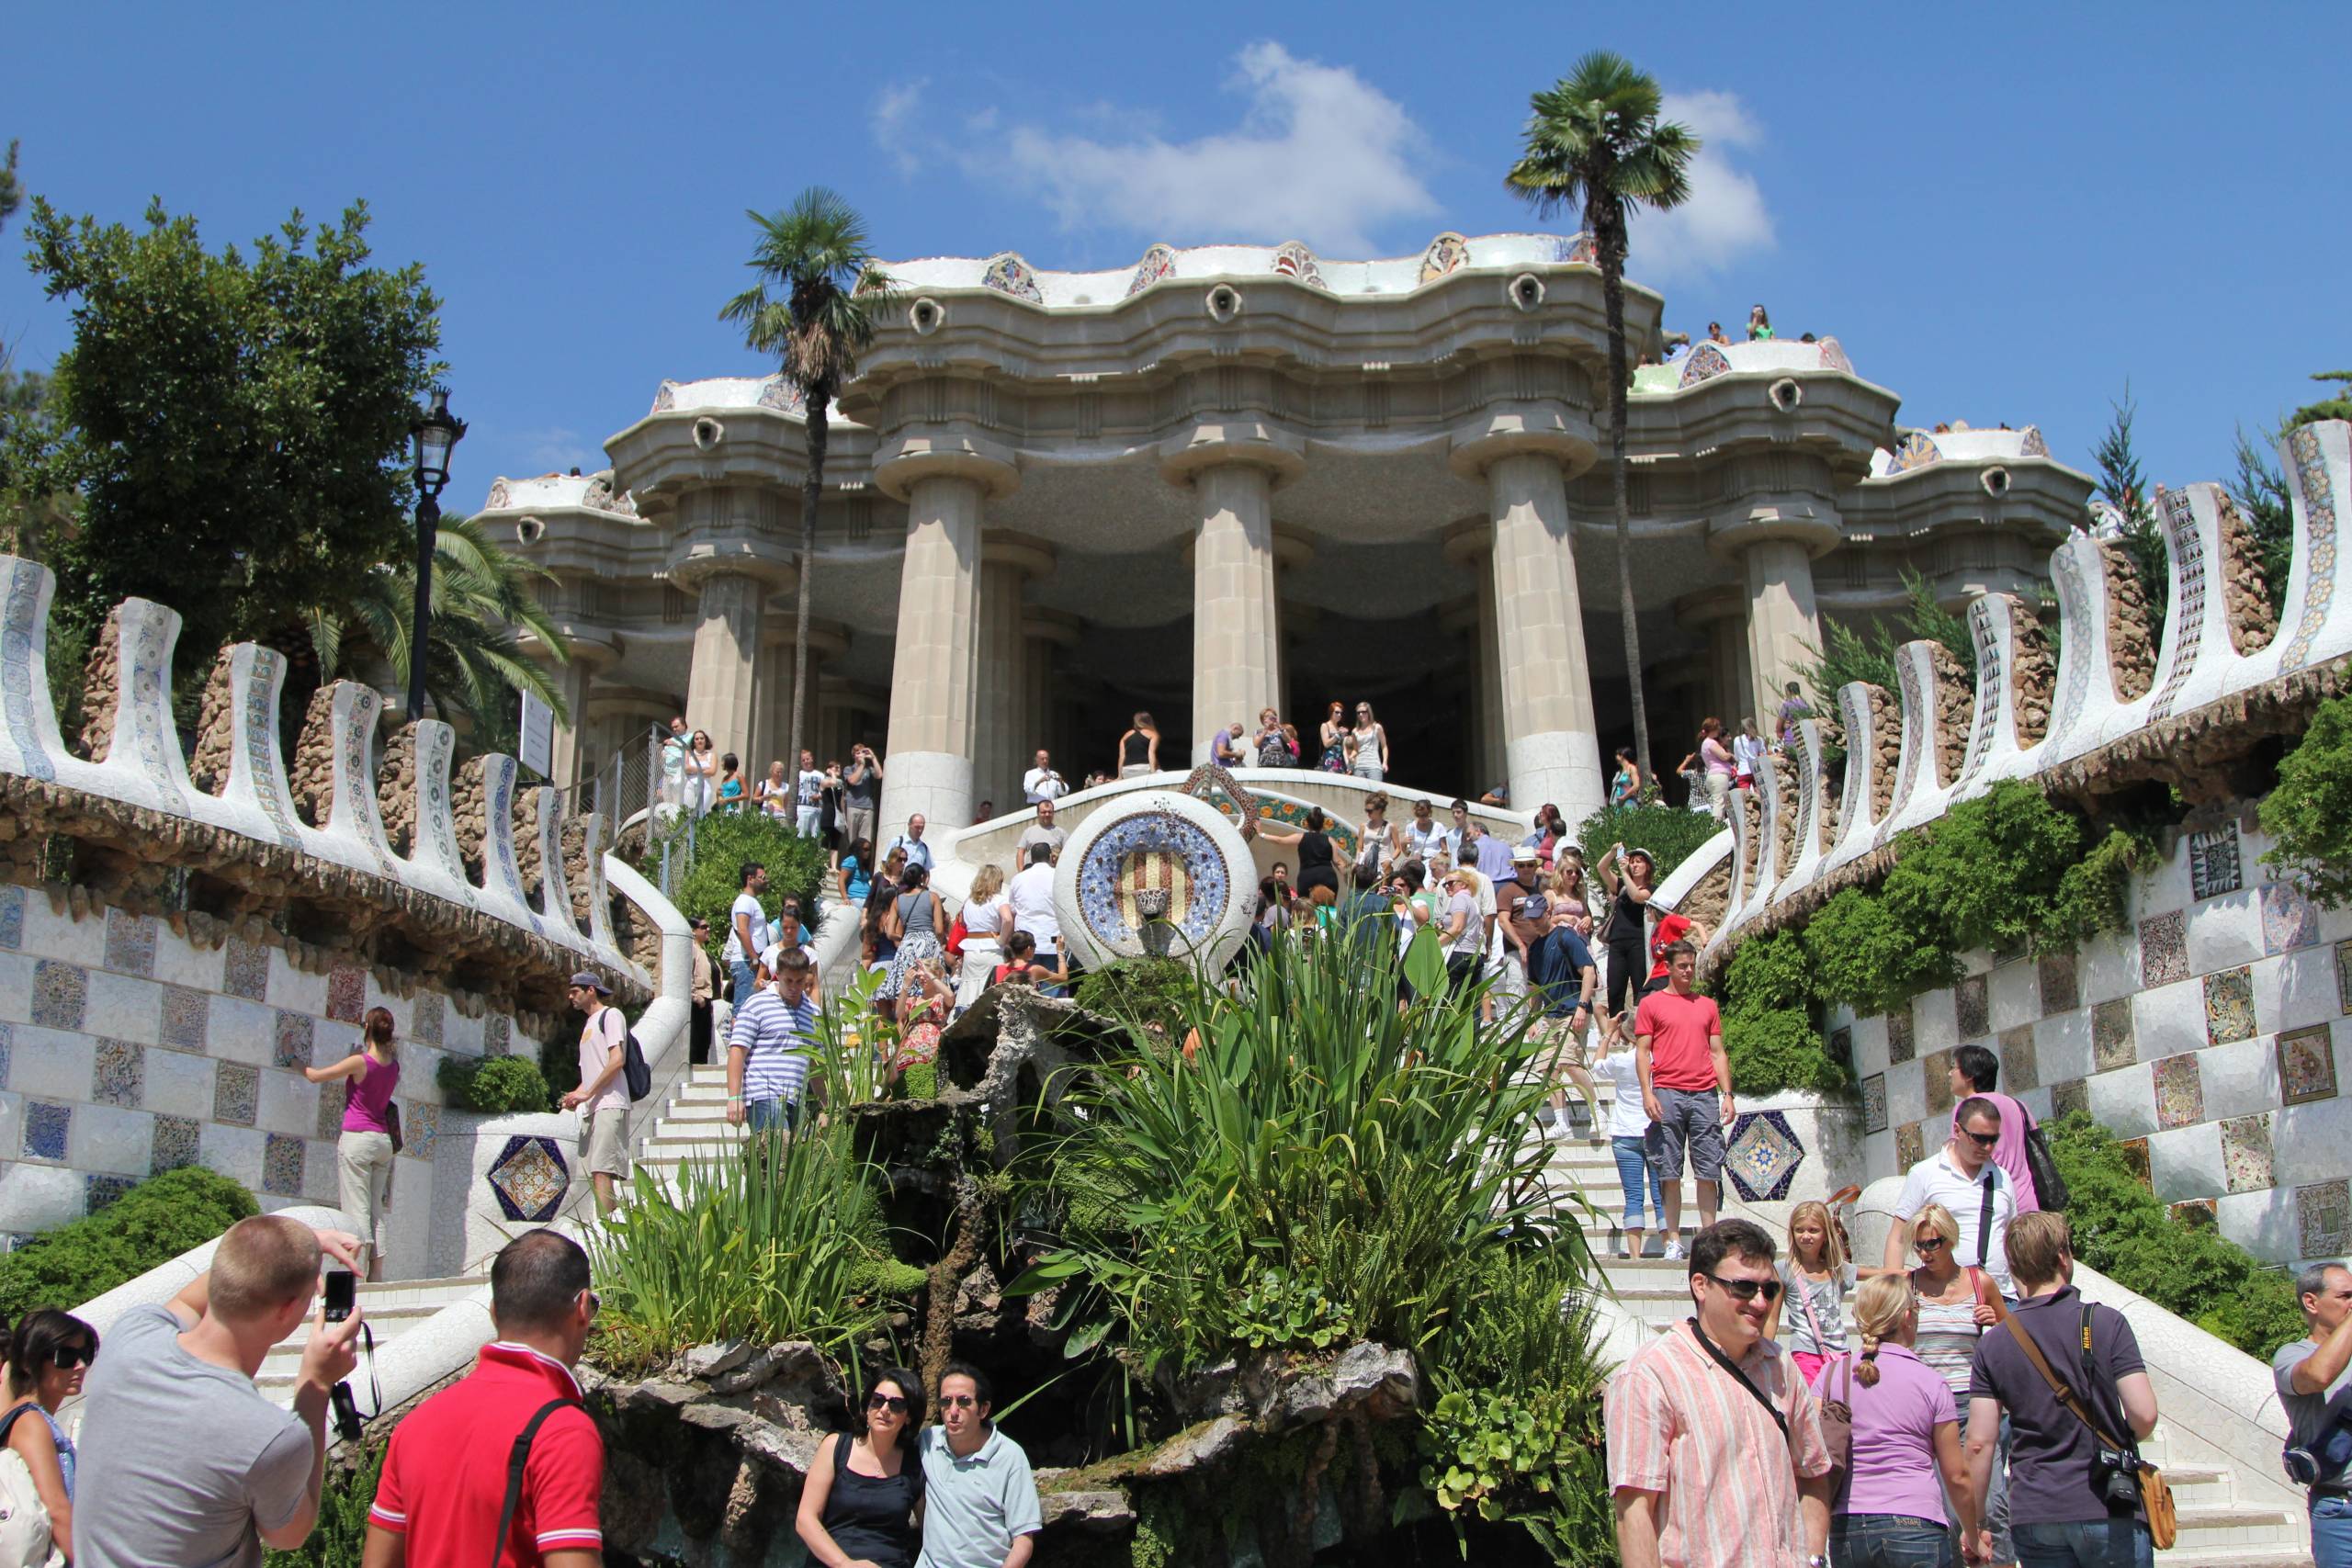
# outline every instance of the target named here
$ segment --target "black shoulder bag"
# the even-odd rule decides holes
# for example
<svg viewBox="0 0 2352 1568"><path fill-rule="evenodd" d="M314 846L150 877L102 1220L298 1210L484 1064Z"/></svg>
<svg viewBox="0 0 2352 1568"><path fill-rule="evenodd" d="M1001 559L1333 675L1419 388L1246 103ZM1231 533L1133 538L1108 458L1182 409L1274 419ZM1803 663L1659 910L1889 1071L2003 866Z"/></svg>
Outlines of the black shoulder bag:
<svg viewBox="0 0 2352 1568"><path fill-rule="evenodd" d="M2067 1207L2069 1196L2065 1181L2056 1164L2042 1126L2028 1113L2024 1149L2028 1170L2035 1185L2037 1201L2041 1210L2062 1211Z"/></svg>
<svg viewBox="0 0 2352 1568"><path fill-rule="evenodd" d="M496 1568L503 1557L508 1533L520 1502L530 1449L539 1428L551 1415L565 1407L586 1409L580 1400L560 1396L547 1403L537 1411L514 1440L510 1450L507 1484L492 1549L492 1568Z"/></svg>
<svg viewBox="0 0 2352 1568"><path fill-rule="evenodd" d="M1988 1268L1990 1225L1993 1215L1996 1179L1989 1159L1982 1179L1982 1199L1977 1252L1975 1266L1980 1269Z"/></svg>
<svg viewBox="0 0 2352 1568"><path fill-rule="evenodd" d="M1789 1436L1786 1416L1760 1388L1709 1338L1694 1315L1689 1321L1697 1341L1716 1364L1736 1380L1770 1416L1785 1440Z"/></svg>

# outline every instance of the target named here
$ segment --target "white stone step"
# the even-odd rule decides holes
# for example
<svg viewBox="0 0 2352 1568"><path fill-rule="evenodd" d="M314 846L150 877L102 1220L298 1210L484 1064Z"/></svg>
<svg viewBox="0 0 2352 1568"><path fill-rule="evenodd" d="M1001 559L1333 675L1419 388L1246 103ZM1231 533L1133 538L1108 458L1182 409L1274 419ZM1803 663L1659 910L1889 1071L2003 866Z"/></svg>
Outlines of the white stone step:
<svg viewBox="0 0 2352 1568"><path fill-rule="evenodd" d="M357 1299L363 1320L379 1350L445 1307L477 1292L487 1284L487 1275L416 1280L362 1285ZM293 1386L311 1330L307 1322L269 1351L254 1381L265 1393L275 1393Z"/></svg>

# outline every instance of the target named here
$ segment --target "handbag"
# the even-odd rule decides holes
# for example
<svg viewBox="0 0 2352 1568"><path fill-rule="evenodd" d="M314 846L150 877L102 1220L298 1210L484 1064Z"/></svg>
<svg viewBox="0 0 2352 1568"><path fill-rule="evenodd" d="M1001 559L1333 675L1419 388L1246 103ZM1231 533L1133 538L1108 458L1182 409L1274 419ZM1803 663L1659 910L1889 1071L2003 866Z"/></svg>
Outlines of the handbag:
<svg viewBox="0 0 2352 1568"><path fill-rule="evenodd" d="M2170 1549L2177 1538L2177 1510L2172 1492L2158 1468L2140 1458L2136 1443L2122 1443L2110 1437L2073 1388L2059 1378L2030 1335L2012 1315L2005 1324L2057 1400L2086 1427L2103 1448L2126 1458L2133 1469L2154 1546L2159 1551ZM2084 1303L2081 1320L2081 1356L2086 1378L2096 1381L2097 1371L2091 1359L2091 1303Z"/></svg>
<svg viewBox="0 0 2352 1568"><path fill-rule="evenodd" d="M1839 1356L1833 1371L1826 1371L1822 1379L1819 1423L1829 1458L1828 1476L1834 1495L1843 1491L1844 1478L1851 1464L1852 1393L1853 1356ZM1838 1389L1833 1392L1831 1384L1832 1376L1843 1378Z"/></svg>
<svg viewBox="0 0 2352 1568"><path fill-rule="evenodd" d="M2039 1206L2045 1211L2064 1211L2068 1205L2068 1189L2052 1155L2041 1124L2030 1119L2025 1135L2024 1151L2029 1172L2033 1181Z"/></svg>
<svg viewBox="0 0 2352 1568"><path fill-rule="evenodd" d="M23 1458L6 1444L8 1431L34 1407L24 1404L0 1421L0 1568L63 1568L65 1559L54 1543L51 1522Z"/></svg>
<svg viewBox="0 0 2352 1568"><path fill-rule="evenodd" d="M952 924L943 949L946 956L960 960L963 955L965 943L969 934L963 914L959 911Z"/></svg>
<svg viewBox="0 0 2352 1568"><path fill-rule="evenodd" d="M396 1101L388 1101L386 1108L387 1129L391 1149L396 1156L404 1150L403 1122L401 1109Z"/></svg>

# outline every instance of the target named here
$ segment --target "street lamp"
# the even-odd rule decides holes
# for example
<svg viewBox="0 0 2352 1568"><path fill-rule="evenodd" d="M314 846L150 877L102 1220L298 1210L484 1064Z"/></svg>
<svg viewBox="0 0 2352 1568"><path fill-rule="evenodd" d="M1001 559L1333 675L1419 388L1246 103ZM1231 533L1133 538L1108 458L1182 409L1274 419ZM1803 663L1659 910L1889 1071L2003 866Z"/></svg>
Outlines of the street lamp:
<svg viewBox="0 0 2352 1568"><path fill-rule="evenodd" d="M416 511L417 553L406 716L412 724L423 716L431 581L440 512L436 499L448 481L450 457L455 446L466 433L467 425L447 412L447 388L436 385L431 389L431 406L415 419L411 427L414 454L414 478L418 492Z"/></svg>

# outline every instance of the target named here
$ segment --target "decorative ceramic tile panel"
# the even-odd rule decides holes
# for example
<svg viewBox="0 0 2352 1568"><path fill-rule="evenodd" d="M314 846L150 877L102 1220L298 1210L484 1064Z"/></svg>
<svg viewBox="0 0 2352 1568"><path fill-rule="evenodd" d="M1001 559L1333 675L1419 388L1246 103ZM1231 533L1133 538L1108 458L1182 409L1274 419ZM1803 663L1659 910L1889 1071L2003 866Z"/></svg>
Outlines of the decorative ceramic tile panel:
<svg viewBox="0 0 2352 1568"><path fill-rule="evenodd" d="M512 1021L502 1015L493 1014L484 1019L484 1056L508 1055L512 1047Z"/></svg>
<svg viewBox="0 0 2352 1568"><path fill-rule="evenodd" d="M326 1015L329 1020L353 1023L361 1022L365 1010L366 989L366 971L356 967L339 967L332 970L328 977Z"/></svg>
<svg viewBox="0 0 2352 1568"><path fill-rule="evenodd" d="M338 1079L321 1085L315 1128L317 1137L331 1141L339 1138L350 1085L348 1079Z"/></svg>
<svg viewBox="0 0 2352 1568"><path fill-rule="evenodd" d="M2042 1016L2046 1017L2074 1011L2081 1004L2075 958L2072 953L2044 955L2036 960Z"/></svg>
<svg viewBox="0 0 2352 1568"><path fill-rule="evenodd" d="M2303 890L2290 884L2272 883L2261 888L2263 931L2266 954L2274 956L2315 943L2320 938L2317 909Z"/></svg>
<svg viewBox="0 0 2352 1568"><path fill-rule="evenodd" d="M1889 1064L1896 1065L1915 1060L1916 1047L1914 1014L1912 1006L1908 1001L1886 1014ZM2352 1001L2347 1001L2346 1011L2352 1011ZM2347 990L2347 997L2352 997L2352 990ZM2352 974L2352 968L2347 968L2347 974Z"/></svg>
<svg viewBox="0 0 2352 1568"><path fill-rule="evenodd" d="M2267 1112L2221 1121L2219 1124L2223 1168L2228 1191L2234 1193L2269 1189L2274 1183L2271 1114Z"/></svg>
<svg viewBox="0 0 2352 1568"><path fill-rule="evenodd" d="M2188 1126L2204 1120L2201 1081L2196 1054L2187 1053L2155 1062L2153 1071L2154 1106L2158 1127L2167 1129Z"/></svg>
<svg viewBox="0 0 2352 1568"><path fill-rule="evenodd" d="M2139 928L2142 986L2150 987L2191 977L2186 945L2185 914L2177 911L2141 921Z"/></svg>
<svg viewBox="0 0 2352 1568"><path fill-rule="evenodd" d="M232 938L227 944L223 986L224 994L256 1001L266 1001L269 969L269 951L266 947Z"/></svg>
<svg viewBox="0 0 2352 1568"><path fill-rule="evenodd" d="M518 1135L511 1137L486 1176L500 1207L510 1220L532 1224L543 1223L555 1215L569 1187L570 1176L561 1150L553 1137Z"/></svg>
<svg viewBox="0 0 2352 1568"><path fill-rule="evenodd" d="M1805 1155L1803 1145L1781 1111L1744 1112L1736 1117L1724 1152L1724 1168L1739 1195L1748 1201L1775 1201L1784 1198Z"/></svg>
<svg viewBox="0 0 2352 1568"><path fill-rule="evenodd" d="M273 1065L280 1068L297 1069L314 1066L313 1057L315 1021L309 1015L279 1010L276 1015Z"/></svg>
<svg viewBox="0 0 2352 1568"><path fill-rule="evenodd" d="M1954 1051L1948 1049L1929 1053L1922 1061L1927 1109L1931 1115L1948 1115L1956 1104L1950 1078Z"/></svg>
<svg viewBox="0 0 2352 1568"><path fill-rule="evenodd" d="M105 1174L90 1174L85 1179L85 1212L93 1215L110 1206L130 1191L135 1184L134 1179L126 1176Z"/></svg>
<svg viewBox="0 0 2352 1568"><path fill-rule="evenodd" d="M135 916L111 907L106 911L105 967L115 972L152 977L154 964L157 921L151 916Z"/></svg>
<svg viewBox="0 0 2352 1568"><path fill-rule="evenodd" d="M1862 1079L1860 1087L1865 1117L1865 1132L1873 1134L1886 1131L1889 1122L1886 1090L1885 1074L1870 1075Z"/></svg>
<svg viewBox="0 0 2352 1568"><path fill-rule="evenodd" d="M401 1102L403 1138L402 1156L424 1160L430 1160L440 1131L438 1122L442 1106L410 1100Z"/></svg>
<svg viewBox="0 0 2352 1568"><path fill-rule="evenodd" d="M2092 1010L2092 1037L2095 1071L2106 1072L2131 1065L2136 1058L2135 1033L2131 1000L2128 997L2096 1004Z"/></svg>
<svg viewBox="0 0 2352 1568"><path fill-rule="evenodd" d="M2335 1097L2338 1092L2337 1076L2333 1053L2331 1029L2324 1024L2278 1034L2276 1043L2282 1104L2291 1105Z"/></svg>
<svg viewBox="0 0 2352 1568"><path fill-rule="evenodd" d="M2005 1032L2000 1038L1999 1054L2001 1064L2000 1088L2013 1097L2040 1087L2036 1046L2031 1028L2028 1026Z"/></svg>
<svg viewBox="0 0 2352 1568"><path fill-rule="evenodd" d="M207 1048L209 1021L209 996L203 991L168 984L164 987L160 1029L161 1043L177 1048L200 1052Z"/></svg>
<svg viewBox="0 0 2352 1568"><path fill-rule="evenodd" d="M437 1046L443 1044L447 1005L445 997L436 992L420 992L414 999L409 1033L411 1038L421 1043Z"/></svg>
<svg viewBox="0 0 2352 1568"><path fill-rule="evenodd" d="M13 1052L13 1025L0 1021L0 1089L7 1089Z"/></svg>
<svg viewBox="0 0 2352 1568"><path fill-rule="evenodd" d="M2120 1141L2116 1145L2122 1160L2141 1184L2153 1191L2153 1182L2147 1139L2145 1135Z"/></svg>
<svg viewBox="0 0 2352 1568"><path fill-rule="evenodd" d="M112 1039L101 1039L96 1043L91 1096L92 1103L134 1109L143 1106L145 1051L141 1044Z"/></svg>
<svg viewBox="0 0 2352 1568"><path fill-rule="evenodd" d="M23 1158L62 1162L67 1158L73 1110L68 1106L51 1102L28 1100L24 1108Z"/></svg>
<svg viewBox="0 0 2352 1568"><path fill-rule="evenodd" d="M0 887L0 950L17 951L21 943L25 899L23 887L12 885Z"/></svg>
<svg viewBox="0 0 2352 1568"><path fill-rule="evenodd" d="M159 1174L196 1163L198 1157L200 1123L193 1118L160 1114L155 1118L152 1137L151 1174Z"/></svg>
<svg viewBox="0 0 2352 1568"><path fill-rule="evenodd" d="M2295 1194L2301 1252L2302 1258L2339 1258L2352 1250L2352 1182L2337 1179L2297 1188Z"/></svg>
<svg viewBox="0 0 2352 1568"><path fill-rule="evenodd" d="M2053 1120L2077 1111L2088 1113L2089 1106L2086 1079L2075 1078L2052 1085L2052 1116Z"/></svg>
<svg viewBox="0 0 2352 1568"><path fill-rule="evenodd" d="M2352 940L2337 942L2335 952L2340 1010L2352 1015Z"/></svg>
<svg viewBox="0 0 2352 1568"><path fill-rule="evenodd" d="M216 1066L213 1121L251 1127L256 1120L260 1070L253 1066L222 1062Z"/></svg>
<svg viewBox="0 0 2352 1568"><path fill-rule="evenodd" d="M1954 988L1954 993L1959 1035L1963 1043L1981 1037L1989 1032L1987 978L1980 975L1965 977Z"/></svg>
<svg viewBox="0 0 2352 1568"><path fill-rule="evenodd" d="M1921 1122L1910 1122L1897 1129L1895 1137L1897 1168L1905 1171L1924 1158L1924 1141Z"/></svg>
<svg viewBox="0 0 2352 1568"><path fill-rule="evenodd" d="M2189 867L2193 897L2199 900L2238 892L2243 886L2242 856L2236 822L2229 820L2217 829L2189 835Z"/></svg>
<svg viewBox="0 0 2352 1568"><path fill-rule="evenodd" d="M2243 966L2206 976L2203 982L2204 1005L2210 1043L2222 1044L2250 1038L2256 1032L2252 981L2249 968Z"/></svg>
<svg viewBox="0 0 2352 1568"><path fill-rule="evenodd" d="M86 1002L87 973L79 966L59 961L42 960L36 963L30 1021L37 1026L72 1032L81 1030Z"/></svg>
<svg viewBox="0 0 2352 1568"><path fill-rule="evenodd" d="M2217 1204L2211 1198L2179 1201L2168 1205L2168 1216L2176 1223L2185 1226L2209 1228L2218 1224Z"/></svg>
<svg viewBox="0 0 2352 1568"><path fill-rule="evenodd" d="M301 1197L307 1140L296 1135L272 1133L266 1136L263 1167L263 1190L269 1194L287 1197Z"/></svg>

